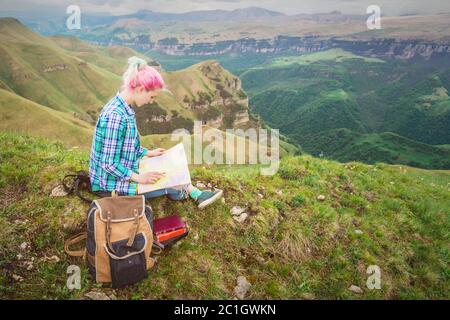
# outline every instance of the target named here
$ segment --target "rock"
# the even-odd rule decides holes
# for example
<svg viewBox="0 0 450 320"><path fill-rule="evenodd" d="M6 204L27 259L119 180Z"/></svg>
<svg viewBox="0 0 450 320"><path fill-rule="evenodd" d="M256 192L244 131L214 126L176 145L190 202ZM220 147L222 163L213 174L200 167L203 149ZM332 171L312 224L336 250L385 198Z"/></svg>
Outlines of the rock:
<svg viewBox="0 0 450 320"><path fill-rule="evenodd" d="M317 200L322 201L326 200L325 199L325 196L323 195L319 195L317 198Z"/></svg>
<svg viewBox="0 0 450 320"><path fill-rule="evenodd" d="M256 256L255 259L259 264L264 265L266 264L266 261L264 260L265 259L259 256Z"/></svg>
<svg viewBox="0 0 450 320"><path fill-rule="evenodd" d="M194 237L193 237L195 241L198 241L199 240L199 236L198 233L195 233Z"/></svg>
<svg viewBox="0 0 450 320"><path fill-rule="evenodd" d="M224 197L222 197L221 200L221 201L224 205L226 202Z"/></svg>
<svg viewBox="0 0 450 320"><path fill-rule="evenodd" d="M196 186L198 188L202 189L206 188L206 185L202 183L199 181L197 181Z"/></svg>
<svg viewBox="0 0 450 320"><path fill-rule="evenodd" d="M248 291L251 287L251 285L244 276L239 276L237 279L237 286L234 288L234 292L237 298L241 300L243 300Z"/></svg>
<svg viewBox="0 0 450 320"><path fill-rule="evenodd" d="M20 275L13 274L12 277L15 281L22 282L24 280L23 277L19 276Z"/></svg>
<svg viewBox="0 0 450 320"><path fill-rule="evenodd" d="M232 208L230 212L232 213L230 214L234 216L238 216L241 215L245 210L245 209L238 206L236 206Z"/></svg>
<svg viewBox="0 0 450 320"><path fill-rule="evenodd" d="M362 233L363 235L363 231L359 230L355 230L355 234L361 235Z"/></svg>
<svg viewBox="0 0 450 320"><path fill-rule="evenodd" d="M26 249L28 246L29 245L25 242L23 242L20 246L20 247L22 250L26 250Z"/></svg>
<svg viewBox="0 0 450 320"><path fill-rule="evenodd" d="M277 190L276 193L278 195L282 195L283 194L282 190Z"/></svg>
<svg viewBox="0 0 450 320"><path fill-rule="evenodd" d="M260 193L258 193L258 196L262 199L265 197Z"/></svg>
<svg viewBox="0 0 450 320"><path fill-rule="evenodd" d="M303 293L302 296L303 299L308 300L315 300L316 298L314 294L310 293Z"/></svg>
<svg viewBox="0 0 450 320"><path fill-rule="evenodd" d="M211 183L208 183L207 186L208 188L212 188L213 187Z"/></svg>
<svg viewBox="0 0 450 320"><path fill-rule="evenodd" d="M54 255L50 257L45 256L41 259L39 260L53 262L57 263L61 260L60 259L58 256Z"/></svg>
<svg viewBox="0 0 450 320"><path fill-rule="evenodd" d="M25 262L26 269L29 271L33 269L34 265L33 266L33 262L29 261L31 262Z"/></svg>
<svg viewBox="0 0 450 320"><path fill-rule="evenodd" d="M18 260L20 260L24 257L23 256L22 254L17 254L17 256L16 256Z"/></svg>
<svg viewBox="0 0 450 320"><path fill-rule="evenodd" d="M59 185L53 189L50 196L53 197L63 197L68 195L69 194L65 191L63 186L61 185Z"/></svg>
<svg viewBox="0 0 450 320"><path fill-rule="evenodd" d="M241 223L242 223L247 219L248 215L248 214L244 212L245 213L240 214L242 215L237 216L233 216L233 218L236 222Z"/></svg>
<svg viewBox="0 0 450 320"><path fill-rule="evenodd" d="M92 291L90 292L85 294L85 298L86 297L92 300L111 300L109 296L108 296L104 293L100 292Z"/></svg>
<svg viewBox="0 0 450 320"><path fill-rule="evenodd" d="M352 284L349 288L349 290L355 293L361 294L362 292L363 294L363 290L360 287L353 285Z"/></svg>

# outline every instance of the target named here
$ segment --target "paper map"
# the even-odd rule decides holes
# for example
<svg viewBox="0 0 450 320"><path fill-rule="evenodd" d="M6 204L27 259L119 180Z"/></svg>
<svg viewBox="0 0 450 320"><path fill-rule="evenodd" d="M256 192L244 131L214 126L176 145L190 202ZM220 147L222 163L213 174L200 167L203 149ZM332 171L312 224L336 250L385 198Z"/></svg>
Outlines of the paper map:
<svg viewBox="0 0 450 320"><path fill-rule="evenodd" d="M165 176L153 184L138 184L138 191L139 194L166 188L170 188L191 183L190 175L186 156L183 144L180 143L166 151L163 155L155 157L141 159L139 166L139 174L149 172L164 172Z"/></svg>

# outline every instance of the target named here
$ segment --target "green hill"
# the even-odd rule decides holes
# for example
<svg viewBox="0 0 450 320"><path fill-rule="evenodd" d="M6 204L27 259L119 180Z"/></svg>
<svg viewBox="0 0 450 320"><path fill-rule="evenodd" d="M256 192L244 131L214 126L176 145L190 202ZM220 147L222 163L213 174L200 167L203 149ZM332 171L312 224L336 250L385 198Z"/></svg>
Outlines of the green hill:
<svg viewBox="0 0 450 320"><path fill-rule="evenodd" d="M108 47L94 46L72 37L43 37L29 30L18 21L10 18L0 18L0 56L2 60L0 67L0 129L59 139L68 146L75 146L86 149L90 147L93 126L102 107L120 86L122 73L128 57L136 55L146 59L150 64L158 66L157 62L129 48L116 46ZM206 125L222 129L229 128L237 128L260 127L259 122L249 117L247 95L241 90L239 79L221 67L217 62L207 61L177 72L162 73L172 93L162 93L154 105L137 108L136 113L140 133L145 136L156 134L169 136L174 129L185 128L192 131L195 120L201 120ZM283 141L281 154L292 154L297 152L297 148ZM149 137L144 140L151 142L155 138Z"/></svg>
<svg viewBox="0 0 450 320"><path fill-rule="evenodd" d="M446 171L432 171L383 164L369 165L354 162L346 164L305 156L284 158L276 176L260 176L256 167L240 166L192 167L193 180L211 184L225 190L225 201L199 212L190 200L177 202L162 198L150 201L157 218L176 213L188 220L191 230L190 235L177 246L160 256L148 279L137 285L123 289L102 288L94 283L81 260L67 257L63 251L64 240L83 229L87 205L74 197L53 198L48 195L66 173L87 168L88 153L66 149L60 144L44 139L8 133L0 133L0 276L0 297L14 299L83 299L88 291L100 291L115 299L232 299L237 277L243 275L252 285L246 298L255 299L449 299L449 255L448 240L450 196L450 173ZM81 290L69 291L66 286L68 265L81 266ZM375 264L381 268L381 290L370 290L366 287L367 267ZM231 218L230 209L234 206L244 207L250 215L244 223L237 223ZM359 294L348 290L352 284L363 289Z"/></svg>
<svg viewBox="0 0 450 320"><path fill-rule="evenodd" d="M84 118L89 119L89 113L95 112L113 93L110 89L120 87L120 78L114 74L82 60L68 53L48 38L41 36L30 31L17 20L3 17L0 21L0 55L2 59L0 66L0 80L4 87L27 99L59 111L75 112Z"/></svg>
<svg viewBox="0 0 450 320"><path fill-rule="evenodd" d="M450 89L450 62L436 58L426 61L403 62L391 60L387 61L357 56L339 49L333 49L328 51L297 56L275 58L261 66L252 68L241 74L243 86L250 98L250 105L253 111L261 116L264 121L302 146L305 151L316 155L322 152L328 157L342 161L351 160L359 160L371 163L378 161L407 164L427 168L449 168L448 154L437 146L450 142L450 99L448 93Z"/></svg>
<svg viewBox="0 0 450 320"><path fill-rule="evenodd" d="M443 146L433 146L414 141L390 132L363 134L343 128L325 131L313 135L309 135L304 138L302 146L309 151L312 155L330 158L343 162L355 161L362 159L368 163L383 162L393 164L406 163L412 166L431 169L442 168L450 168L450 149Z"/></svg>
<svg viewBox="0 0 450 320"><path fill-rule="evenodd" d="M149 64L157 66L159 65L156 61L152 60L147 56L140 53L128 47L116 46L105 47L92 45L77 38L66 36L54 36L49 38L56 43L56 45L68 51L73 55L87 62L95 65L112 72L120 76L124 73L127 59L132 56L137 56L148 61Z"/></svg>
<svg viewBox="0 0 450 320"><path fill-rule="evenodd" d="M5 31L0 35L0 55L3 62L0 67L0 87L44 106L60 111L75 113L79 118L94 123L101 108L120 86L122 74L128 57L136 55L146 59L152 65L159 65L154 60L129 48L116 46L108 47L94 46L72 37L56 36L47 38L30 31L17 20L9 18L0 18L0 29ZM204 124L223 129L228 128L236 128L259 127L259 123L248 116L248 97L241 88L240 80L225 69L216 61L206 61L179 71L162 73L171 93L162 93L151 108L145 107L137 110L138 124L143 135L171 133L174 129L182 127L192 130L193 120L201 120Z"/></svg>
<svg viewBox="0 0 450 320"><path fill-rule="evenodd" d="M87 151L90 147L92 136L92 127L90 124L78 119L67 113L54 110L31 101L10 92L0 89L0 132L7 131L11 131L29 134L34 136L49 137L64 142L66 146L80 147Z"/></svg>

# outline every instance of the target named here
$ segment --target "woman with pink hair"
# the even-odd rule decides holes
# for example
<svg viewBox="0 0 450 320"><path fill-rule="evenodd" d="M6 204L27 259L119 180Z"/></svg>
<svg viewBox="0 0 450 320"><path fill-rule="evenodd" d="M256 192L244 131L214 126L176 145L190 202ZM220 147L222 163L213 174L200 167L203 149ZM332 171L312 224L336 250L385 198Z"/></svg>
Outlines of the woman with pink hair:
<svg viewBox="0 0 450 320"><path fill-rule="evenodd" d="M147 65L146 61L137 57L131 57L128 61L128 68L123 76L123 85L120 91L103 107L97 122L93 138L89 164L89 173L92 191L101 197L110 196L113 189L121 195L137 195L137 184L152 184L162 177L163 173L156 172L138 173L140 159L144 157L152 157L161 155L166 151L161 148L149 150L141 146L135 115L134 108L153 103L158 92L165 89L165 83L160 73L153 67ZM211 191L198 189L190 184L179 188L165 189L144 193L145 199L163 195L167 195L174 200L182 200L190 197L198 203L198 207L202 208L214 202L222 196L222 190Z"/></svg>

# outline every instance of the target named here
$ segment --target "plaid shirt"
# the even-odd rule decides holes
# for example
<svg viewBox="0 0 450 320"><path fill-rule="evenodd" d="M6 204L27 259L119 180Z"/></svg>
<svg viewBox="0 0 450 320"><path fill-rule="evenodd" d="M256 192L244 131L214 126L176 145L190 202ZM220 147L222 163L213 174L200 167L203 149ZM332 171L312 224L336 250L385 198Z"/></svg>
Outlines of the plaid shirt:
<svg viewBox="0 0 450 320"><path fill-rule="evenodd" d="M117 94L114 98L107 103L103 108L97 122L93 138L89 164L89 173L92 189L94 191L111 191L115 190L121 194L128 195L137 195L137 183L130 181L132 172L138 173L139 165L139 159L147 154L148 150L141 146L134 110Z"/></svg>

